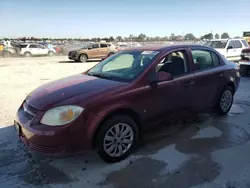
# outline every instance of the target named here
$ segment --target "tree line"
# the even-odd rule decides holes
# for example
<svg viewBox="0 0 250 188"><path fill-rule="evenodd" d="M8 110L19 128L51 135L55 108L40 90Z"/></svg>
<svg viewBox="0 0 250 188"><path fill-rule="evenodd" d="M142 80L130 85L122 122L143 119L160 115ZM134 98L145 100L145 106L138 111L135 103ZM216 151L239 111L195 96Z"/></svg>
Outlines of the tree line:
<svg viewBox="0 0 250 188"><path fill-rule="evenodd" d="M132 34L131 33L128 37L116 36L118 37L109 36L111 37L97 38L49 38L43 38L29 37L15 38L17 39L25 42L26 40L41 41L51 40L56 41L69 41L74 40L87 42L92 41L99 42L103 40L110 42L115 42L113 41L122 42L135 42L154 41L179 41L188 40L190 41L203 40L220 39L225 39L230 37L228 33L226 32L225 32L220 35L218 34L213 35L213 33L208 33L200 37L196 37L193 33L188 33L183 36L181 35L175 35L173 32L170 36L160 37L161 36L150 37L142 33L137 36Z"/></svg>

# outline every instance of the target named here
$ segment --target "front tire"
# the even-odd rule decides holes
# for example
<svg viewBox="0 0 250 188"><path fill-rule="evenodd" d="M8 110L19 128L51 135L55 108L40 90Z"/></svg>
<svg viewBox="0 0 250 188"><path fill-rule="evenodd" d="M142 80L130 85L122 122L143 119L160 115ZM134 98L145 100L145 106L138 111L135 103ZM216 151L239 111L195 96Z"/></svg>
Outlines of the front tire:
<svg viewBox="0 0 250 188"><path fill-rule="evenodd" d="M124 115L118 115L110 118L102 125L97 134L95 142L96 148L99 155L104 161L109 162L117 162L122 160L126 158L133 150L137 144L139 139L139 133L137 125L133 119L128 116Z"/></svg>
<svg viewBox="0 0 250 188"><path fill-rule="evenodd" d="M232 106L233 102L234 95L234 91L233 91L232 87L228 86L226 86L223 90L221 94L218 102L216 106L216 111L218 115L223 116L227 114L230 110Z"/></svg>
<svg viewBox="0 0 250 188"><path fill-rule="evenodd" d="M85 63L83 62L87 62L88 58L86 54L81 54L79 58L80 62Z"/></svg>
<svg viewBox="0 0 250 188"><path fill-rule="evenodd" d="M108 57L112 56L114 53L112 52L108 54Z"/></svg>

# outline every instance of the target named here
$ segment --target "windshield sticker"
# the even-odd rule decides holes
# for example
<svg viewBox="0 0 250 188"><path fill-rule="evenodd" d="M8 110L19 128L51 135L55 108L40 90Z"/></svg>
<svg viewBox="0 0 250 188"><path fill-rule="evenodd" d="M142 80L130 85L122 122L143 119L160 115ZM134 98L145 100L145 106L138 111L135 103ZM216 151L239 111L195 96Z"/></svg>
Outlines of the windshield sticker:
<svg viewBox="0 0 250 188"><path fill-rule="evenodd" d="M156 51L144 51L140 54L147 55L156 55L160 52Z"/></svg>

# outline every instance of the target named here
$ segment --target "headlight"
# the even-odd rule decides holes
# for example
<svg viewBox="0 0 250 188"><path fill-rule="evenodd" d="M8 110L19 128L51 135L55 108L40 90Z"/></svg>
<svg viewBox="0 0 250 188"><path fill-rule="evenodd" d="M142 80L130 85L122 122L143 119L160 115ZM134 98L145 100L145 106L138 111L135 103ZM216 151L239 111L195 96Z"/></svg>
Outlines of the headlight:
<svg viewBox="0 0 250 188"><path fill-rule="evenodd" d="M40 123L51 126L59 126L67 124L71 122L77 118L82 112L84 109L84 108L77 106L69 105L65 105L67 106L61 106L53 108L47 111L43 116L40 122Z"/></svg>

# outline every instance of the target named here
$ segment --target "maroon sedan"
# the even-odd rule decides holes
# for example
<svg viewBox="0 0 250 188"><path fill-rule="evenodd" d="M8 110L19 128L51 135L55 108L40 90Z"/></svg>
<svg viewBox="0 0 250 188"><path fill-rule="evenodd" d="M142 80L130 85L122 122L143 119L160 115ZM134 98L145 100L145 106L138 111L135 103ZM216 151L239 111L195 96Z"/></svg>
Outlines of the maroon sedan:
<svg viewBox="0 0 250 188"><path fill-rule="evenodd" d="M50 154L63 154L92 149L96 149L99 155L106 161L112 162L119 161L128 156L138 143L140 136L144 131L170 121L175 120L206 109L214 109L220 116L228 113L232 105L234 96L240 81L239 69L235 63L230 63L217 52L211 48L197 45L180 45L164 47L148 47L124 50L109 57L84 73L61 79L42 86L30 93L19 108L15 125L23 142L34 150Z"/></svg>

